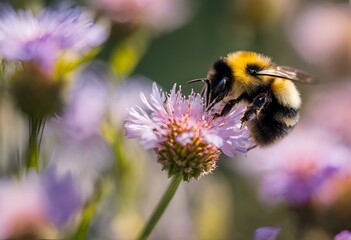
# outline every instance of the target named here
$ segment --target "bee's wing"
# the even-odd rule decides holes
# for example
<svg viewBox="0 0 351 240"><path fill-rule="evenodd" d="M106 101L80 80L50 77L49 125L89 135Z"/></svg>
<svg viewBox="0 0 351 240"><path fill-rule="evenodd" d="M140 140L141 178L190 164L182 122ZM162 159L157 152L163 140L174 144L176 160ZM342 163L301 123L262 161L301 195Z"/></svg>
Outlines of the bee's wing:
<svg viewBox="0 0 351 240"><path fill-rule="evenodd" d="M282 78L294 81L296 81L304 83L312 83L316 82L316 79L311 75L301 70L286 66L277 66L274 68L270 69L266 69L258 71L257 74L258 75L270 76Z"/></svg>

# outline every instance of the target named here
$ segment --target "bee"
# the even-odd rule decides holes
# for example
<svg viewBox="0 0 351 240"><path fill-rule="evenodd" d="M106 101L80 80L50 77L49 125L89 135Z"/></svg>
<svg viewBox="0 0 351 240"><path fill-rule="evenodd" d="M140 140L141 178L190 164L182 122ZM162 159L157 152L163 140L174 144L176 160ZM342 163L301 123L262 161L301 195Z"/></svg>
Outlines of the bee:
<svg viewBox="0 0 351 240"><path fill-rule="evenodd" d="M187 83L203 81L205 85L201 93L204 99L205 105L205 110L209 111L220 103L223 107L215 116L226 116L237 103L246 103L246 108L240 122L247 125L255 141L258 146L266 146L280 140L290 132L298 122L299 118L299 111L301 107L301 99L300 94L295 85L294 82L310 83L314 81L313 77L307 73L287 66L280 66L272 62L271 58L255 52L243 51L228 53L230 54L217 60L209 71L206 78L192 80Z"/></svg>

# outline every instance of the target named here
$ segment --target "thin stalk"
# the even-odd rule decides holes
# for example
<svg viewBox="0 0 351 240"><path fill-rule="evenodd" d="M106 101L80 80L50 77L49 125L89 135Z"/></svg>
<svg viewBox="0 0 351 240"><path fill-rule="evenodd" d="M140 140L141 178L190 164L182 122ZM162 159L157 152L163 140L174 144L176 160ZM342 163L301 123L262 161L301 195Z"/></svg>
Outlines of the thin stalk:
<svg viewBox="0 0 351 240"><path fill-rule="evenodd" d="M167 207L172 199L181 182L182 182L183 176L180 174L178 174L173 176L172 180L166 191L158 204L155 209L144 228L140 234L137 238L137 240L145 240L150 234Z"/></svg>
<svg viewBox="0 0 351 240"><path fill-rule="evenodd" d="M77 231L75 233L72 239L77 240L83 240L87 239L88 231L92 220L96 212L101 199L102 193L102 184L104 184L99 179L96 185L95 190L92 197L86 204L82 214L82 218Z"/></svg>
<svg viewBox="0 0 351 240"><path fill-rule="evenodd" d="M39 152L40 144L39 142L41 137L40 134L43 121L39 119L30 118L29 121L30 128L29 131L29 136L27 154L27 169L34 169L38 171L39 171Z"/></svg>

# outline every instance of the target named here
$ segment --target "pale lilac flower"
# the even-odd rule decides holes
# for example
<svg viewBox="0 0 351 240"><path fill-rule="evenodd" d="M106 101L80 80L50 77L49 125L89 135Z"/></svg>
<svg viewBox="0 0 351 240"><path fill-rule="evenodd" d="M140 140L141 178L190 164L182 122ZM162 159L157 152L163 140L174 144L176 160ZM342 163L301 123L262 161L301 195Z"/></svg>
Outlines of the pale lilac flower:
<svg viewBox="0 0 351 240"><path fill-rule="evenodd" d="M63 125L63 130L74 139L78 140L81 139L85 139L100 135L100 129L106 115L108 108L109 95L108 84L102 73L93 71L91 68L78 75L76 79L74 87L70 93L67 105L61 118L59 118L59 122Z"/></svg>
<svg viewBox="0 0 351 240"><path fill-rule="evenodd" d="M135 25L147 27L159 32L170 31L179 27L185 23L189 16L190 4L184 0L98 0L91 3L109 15L115 22L125 24L125 23Z"/></svg>
<svg viewBox="0 0 351 240"><path fill-rule="evenodd" d="M95 24L92 18L86 10L79 7L71 8L45 9L36 14L28 10L22 10L16 11L7 5L1 5L0 14L0 56L9 61L29 61L33 60L39 63L45 71L49 71L53 69L56 61L60 54L69 51L72 55L76 54L81 55L91 48L98 46L106 39L107 35L106 30L101 26Z"/></svg>
<svg viewBox="0 0 351 240"><path fill-rule="evenodd" d="M334 239L335 240L351 240L351 232L347 230L343 230L345 231L342 231L335 236Z"/></svg>
<svg viewBox="0 0 351 240"><path fill-rule="evenodd" d="M129 114L127 109L133 107L136 105L140 105L142 102L139 96L139 93L142 92L146 95L150 95L151 91L152 81L146 77L140 76L134 76L128 79L127 79L116 88L113 90L112 95L110 101L110 107L109 111L112 125L116 129L123 129L123 125Z"/></svg>
<svg viewBox="0 0 351 240"><path fill-rule="evenodd" d="M240 120L243 114L244 109L242 106L235 109L224 117L215 118L208 113L204 112L203 100L200 95L193 92L187 97L183 96L180 90L176 91L176 84L169 93L165 93L159 89L154 82L151 94L149 100L141 92L141 98L144 104L147 108L148 112L137 106L130 110L130 115L125 124L125 129L127 137L132 138L141 138L141 143L145 149L152 149L156 152L158 160L168 172L170 176L178 173L182 173L184 180L188 181L192 178L198 178L205 174L210 173L215 167L221 150L227 155L231 157L238 153L245 153L253 144L250 139L248 129L245 127L241 128Z"/></svg>
<svg viewBox="0 0 351 240"><path fill-rule="evenodd" d="M351 99L350 95L351 89L351 85L348 81L344 83L334 83L331 85L324 86L323 88L317 88L314 94L311 95L310 100L307 106L306 117L306 123L311 127L318 123L318 126L324 129L336 137L340 139L340 144L345 144L351 147L351 125L350 127L351 119Z"/></svg>
<svg viewBox="0 0 351 240"><path fill-rule="evenodd" d="M256 229L253 240L275 240L279 233L280 233L281 229L278 227L263 227Z"/></svg>
<svg viewBox="0 0 351 240"><path fill-rule="evenodd" d="M320 130L308 128L308 130L300 126L291 133L289 137L272 147L268 148L251 151L246 161L237 162L238 166L242 172L245 172L258 178L260 183L260 190L262 199L267 203L273 204L279 202L284 202L290 205L296 206L306 204L316 200L318 193L331 177L336 175L343 169L350 169L349 156L351 156L351 152L349 148L339 144L337 139L327 133Z"/></svg>
<svg viewBox="0 0 351 240"><path fill-rule="evenodd" d="M0 181L0 238L5 239L29 236L34 236L41 238L54 237L43 235L47 230L58 229L62 229L68 223L81 207L81 201L73 182L72 176L66 173L60 177L57 176L54 169L49 169L41 175L32 172L25 178L17 182L4 179Z"/></svg>
<svg viewBox="0 0 351 240"><path fill-rule="evenodd" d="M60 174L69 171L77 181L81 193L84 198L88 198L93 192L96 180L100 177L101 173L111 165L112 161L112 151L107 143L104 139L101 133L101 128L107 114L109 99L108 85L103 73L94 71L94 68L90 68L77 76L76 83L69 95L68 103L61 116L58 116L47 123L42 143L47 149L51 149L50 153L47 153L50 160L49 166L54 166ZM100 69L104 66L97 65Z"/></svg>
<svg viewBox="0 0 351 240"><path fill-rule="evenodd" d="M330 70L338 70L342 67L348 68L351 57L349 49L351 40L350 36L351 30L351 20L349 17L349 4L314 4L304 10L300 15L295 18L296 20L292 25L288 26L289 37L293 46L304 60L308 62Z"/></svg>

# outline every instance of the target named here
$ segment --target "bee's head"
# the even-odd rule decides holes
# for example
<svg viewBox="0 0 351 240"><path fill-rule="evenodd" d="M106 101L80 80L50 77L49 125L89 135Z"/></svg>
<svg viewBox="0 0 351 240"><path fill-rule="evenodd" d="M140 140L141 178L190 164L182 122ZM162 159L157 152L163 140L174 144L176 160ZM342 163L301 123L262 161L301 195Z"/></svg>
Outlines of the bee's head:
<svg viewBox="0 0 351 240"><path fill-rule="evenodd" d="M272 64L271 59L263 55L254 52L242 51L238 51L240 52L231 53L226 56L225 61L229 67L234 78L243 88L248 89L261 85L265 85L268 81L270 77L255 75L261 70L269 68Z"/></svg>
<svg viewBox="0 0 351 240"><path fill-rule="evenodd" d="M258 86L266 85L269 81L270 77L257 74L260 70L266 69L272 65L270 58L257 53L251 52L241 51L229 54L227 56L216 61L208 73L207 78L199 79L195 79L189 82L195 82L202 81L206 83L205 87L203 89L202 94L205 98L205 103L207 110L220 101L232 91L234 87L240 89L240 91L249 91L253 90Z"/></svg>
<svg viewBox="0 0 351 240"><path fill-rule="evenodd" d="M206 84L203 90L203 95L205 96L206 104L206 108L211 108L215 104L222 100L232 89L234 83L234 79L232 71L230 67L226 62L225 58L221 58L215 62L212 67L209 71L205 80Z"/></svg>

